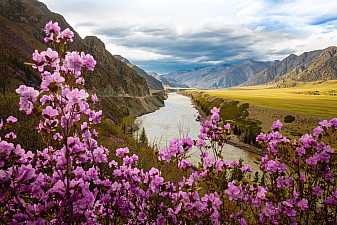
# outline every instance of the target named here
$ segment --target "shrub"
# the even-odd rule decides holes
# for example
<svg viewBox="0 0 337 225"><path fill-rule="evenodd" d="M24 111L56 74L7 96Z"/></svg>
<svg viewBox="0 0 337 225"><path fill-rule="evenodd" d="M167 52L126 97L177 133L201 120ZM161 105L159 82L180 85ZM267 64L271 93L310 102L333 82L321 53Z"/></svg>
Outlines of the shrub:
<svg viewBox="0 0 337 225"><path fill-rule="evenodd" d="M16 91L20 96L19 108L27 114L34 116L37 122L37 131L43 140L46 148L26 151L18 144L13 143L17 136L11 131L20 121L12 116L0 121L0 129L6 133L0 140L0 222L6 224L252 224L336 224L337 199L336 180L336 156L331 144L335 139L337 128L337 118L321 122L312 135L305 134L297 141L291 141L280 134L283 123L279 121L274 122L268 134L260 133L256 139L265 150L266 154L260 161L262 177L259 184L257 174L253 182L250 178L252 170L249 164L245 166L241 161L231 162L225 161L222 151L231 129L229 124L221 125L219 110L215 107L210 110L212 120L200 121L202 127L197 140L185 137L171 141L168 147L154 152L160 167L143 171L137 167L138 157L134 153L131 157L128 147L116 149L117 162L110 159L110 152L104 146L97 146L95 125L101 122L102 112L93 110L98 99L95 95L89 95L83 88L82 71L94 69L95 61L91 56L74 52L66 52L64 46L67 41L71 41L73 33L69 30L60 31L57 23L48 22L45 29L47 35L46 42L50 42L60 49L60 53L49 49L44 52L33 54L32 66L39 70L42 81L40 91L22 85ZM187 159L193 145L200 150L200 161L197 167L191 165ZM178 178L173 182L164 180L161 170L172 165Z"/></svg>
<svg viewBox="0 0 337 225"><path fill-rule="evenodd" d="M284 122L286 123L290 123L294 121L295 119L295 117L291 115L287 115L286 117L285 115Z"/></svg>

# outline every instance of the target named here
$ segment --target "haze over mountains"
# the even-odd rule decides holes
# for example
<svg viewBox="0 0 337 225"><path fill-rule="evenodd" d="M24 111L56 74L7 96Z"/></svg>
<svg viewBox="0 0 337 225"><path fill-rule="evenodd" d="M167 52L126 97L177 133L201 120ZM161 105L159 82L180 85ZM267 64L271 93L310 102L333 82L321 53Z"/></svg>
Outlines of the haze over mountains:
<svg viewBox="0 0 337 225"><path fill-rule="evenodd" d="M266 68L278 62L279 61L264 62L258 61L248 60L236 65L232 65L226 64L219 66L210 66L191 70L183 71L179 71L168 74L164 76L168 78L173 78L179 82L187 84L190 87L200 89L218 89L231 87L239 85L253 77L256 74L262 71Z"/></svg>

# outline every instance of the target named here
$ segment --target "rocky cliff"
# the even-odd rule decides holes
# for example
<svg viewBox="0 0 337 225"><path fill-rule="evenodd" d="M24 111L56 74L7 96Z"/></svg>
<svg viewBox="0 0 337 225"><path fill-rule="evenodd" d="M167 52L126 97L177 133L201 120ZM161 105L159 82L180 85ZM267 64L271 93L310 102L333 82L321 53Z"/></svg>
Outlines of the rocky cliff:
<svg viewBox="0 0 337 225"><path fill-rule="evenodd" d="M315 50L317 51L305 52L299 56L292 54L276 64L267 68L250 79L241 85L244 86L251 86L270 83L271 82L275 82L295 76L302 71L310 66L314 62L316 58L323 51L319 50Z"/></svg>
<svg viewBox="0 0 337 225"><path fill-rule="evenodd" d="M162 82L154 77L150 75L142 69L137 66L132 64L125 58L119 55L114 55L114 57L115 57L128 65L128 66L136 71L138 75L139 75L145 79L150 89L155 90L164 90L164 88Z"/></svg>
<svg viewBox="0 0 337 225"><path fill-rule="evenodd" d="M157 99L150 94L148 86L145 79L137 74L137 72L116 58L109 52L105 48L104 43L95 37L87 37L82 39L65 20L61 15L52 12L42 3L35 0L0 0L0 91L5 96L13 94L18 85L23 83L28 85L35 86L40 82L36 72L23 63L28 62L35 49L44 50L49 46L43 42L44 34L42 29L49 20L57 21L62 29L69 28L74 32L74 42L69 45L69 50L88 53L92 54L97 62L94 72L89 71L85 75L86 82L85 87L89 92L96 92L101 99L101 106L105 111L107 116L117 122L120 119L131 112L135 115L141 114L152 111L163 105L163 102Z"/></svg>
<svg viewBox="0 0 337 225"><path fill-rule="evenodd" d="M183 83L178 82L172 78L162 76L157 74L158 73L152 72L148 72L148 74L154 77L158 80L160 80L165 87L180 88L187 88L189 87L185 84L181 84Z"/></svg>

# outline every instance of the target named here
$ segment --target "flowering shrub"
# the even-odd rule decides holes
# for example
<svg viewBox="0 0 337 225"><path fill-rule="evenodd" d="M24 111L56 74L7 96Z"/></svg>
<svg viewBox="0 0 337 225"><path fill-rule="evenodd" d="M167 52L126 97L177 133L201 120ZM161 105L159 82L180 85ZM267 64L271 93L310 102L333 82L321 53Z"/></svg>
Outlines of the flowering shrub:
<svg viewBox="0 0 337 225"><path fill-rule="evenodd" d="M160 170L156 168L147 171L137 168L138 155L131 155L128 147L117 149L115 153L122 163L108 160L109 150L99 145L96 140L98 134L94 128L101 121L102 111L95 111L94 107L98 100L97 96L88 94L83 88L84 82L82 74L87 70L93 70L96 63L92 56L82 53L66 51L66 42L72 41L73 34L69 29L61 30L57 23L49 22L45 28L46 36L45 41L52 44L57 51L50 48L40 53L36 50L33 54L32 66L39 71L42 81L39 90L22 85L15 91L20 95L19 109L37 120L37 130L45 144L45 149L32 149L27 151L12 143L16 136L11 130L18 120L11 116L0 123L0 128L8 133L0 139L0 222L6 224L256 224L336 224L337 211L336 164L334 149L331 147L337 130L337 119L321 122L312 135L303 135L298 141L285 138L279 133L283 124L279 121L274 122L268 135L261 133L256 139L266 151L266 155L260 161L262 176L260 184L250 179L252 170L250 165L242 166L241 162L229 162L223 159L222 149L226 142L231 129L229 124L221 125L218 108L212 108L211 120L199 121L202 127L197 141L187 137L172 140L168 146L155 152L159 168L168 163L174 164L177 176L183 178L175 182L165 181ZM192 166L188 160L188 155L194 145L200 150L200 162L197 168Z"/></svg>

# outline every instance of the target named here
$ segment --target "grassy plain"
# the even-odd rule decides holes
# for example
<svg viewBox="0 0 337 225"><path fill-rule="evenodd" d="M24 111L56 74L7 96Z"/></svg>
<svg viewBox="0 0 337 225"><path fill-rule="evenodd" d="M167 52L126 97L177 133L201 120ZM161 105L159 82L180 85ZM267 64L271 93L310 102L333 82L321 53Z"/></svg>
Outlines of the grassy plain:
<svg viewBox="0 0 337 225"><path fill-rule="evenodd" d="M242 87L230 88L218 90L208 90L202 91L208 94L214 96L246 102L257 106L270 108L293 112L315 115L334 117L337 117L337 80L330 80L332 81L320 82L316 82L301 84L295 87L289 88L280 88L276 89L271 86L259 85L261 86Z"/></svg>

